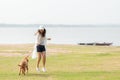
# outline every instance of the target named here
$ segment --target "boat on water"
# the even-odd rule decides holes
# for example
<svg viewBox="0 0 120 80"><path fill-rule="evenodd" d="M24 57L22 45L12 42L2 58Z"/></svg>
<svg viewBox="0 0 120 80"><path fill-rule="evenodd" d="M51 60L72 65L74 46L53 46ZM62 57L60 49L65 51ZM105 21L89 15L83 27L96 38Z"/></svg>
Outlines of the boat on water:
<svg viewBox="0 0 120 80"><path fill-rule="evenodd" d="M90 45L103 46L109 46L113 44L114 43L109 43L103 42L105 43L78 43L78 45Z"/></svg>

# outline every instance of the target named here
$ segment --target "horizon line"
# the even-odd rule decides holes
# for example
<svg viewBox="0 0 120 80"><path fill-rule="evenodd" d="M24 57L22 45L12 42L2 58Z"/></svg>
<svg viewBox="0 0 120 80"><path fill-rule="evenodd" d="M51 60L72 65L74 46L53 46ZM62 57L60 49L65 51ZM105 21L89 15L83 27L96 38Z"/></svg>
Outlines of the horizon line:
<svg viewBox="0 0 120 80"><path fill-rule="evenodd" d="M62 26L74 26L72 25L77 26L114 26L112 25L116 26L120 26L120 24L29 24L31 23L25 24L26 23L22 24L10 23L0 23L0 27L1 25L4 26L10 25L14 25L18 26L16 25L21 26L19 25L24 26L22 25L26 26L24 25L28 26L26 25L32 25L30 26L34 25L39 26L40 25L44 25L57 26L57 25Z"/></svg>

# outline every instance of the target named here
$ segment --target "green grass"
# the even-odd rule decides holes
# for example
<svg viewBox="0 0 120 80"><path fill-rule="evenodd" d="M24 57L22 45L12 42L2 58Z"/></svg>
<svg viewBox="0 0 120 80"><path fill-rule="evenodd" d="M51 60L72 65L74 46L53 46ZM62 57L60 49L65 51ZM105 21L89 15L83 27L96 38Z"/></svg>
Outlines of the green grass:
<svg viewBox="0 0 120 80"><path fill-rule="evenodd" d="M29 58L29 73L24 76L24 75L19 76L18 73L18 64L23 57L20 56L16 57L15 56L11 57L0 56L0 80L120 80L120 47L110 47L90 46L86 46L68 45L49 45L48 48L49 49L48 52L46 67L47 67L47 71L46 73L40 72L41 73L36 72L35 68L36 64L36 59L33 59ZM23 47L9 48L6 47L8 46L4 46L4 51L4 52L8 50L12 49L16 51L21 49L26 52L28 51L26 50L30 50L32 49L32 45L27 45ZM53 51L50 50L56 50L56 52L53 52L54 54L50 53ZM0 51L1 49L2 51L3 47L2 45ZM23 52L17 52L20 53L25 53ZM64 51L66 52L63 52Z"/></svg>

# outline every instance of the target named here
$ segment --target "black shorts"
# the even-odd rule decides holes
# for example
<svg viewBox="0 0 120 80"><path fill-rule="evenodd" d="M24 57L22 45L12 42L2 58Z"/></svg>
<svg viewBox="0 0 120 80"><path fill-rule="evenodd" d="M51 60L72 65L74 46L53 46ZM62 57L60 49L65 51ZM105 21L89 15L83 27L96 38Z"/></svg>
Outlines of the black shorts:
<svg viewBox="0 0 120 80"><path fill-rule="evenodd" d="M42 52L46 51L45 46L43 45L37 45L37 52Z"/></svg>

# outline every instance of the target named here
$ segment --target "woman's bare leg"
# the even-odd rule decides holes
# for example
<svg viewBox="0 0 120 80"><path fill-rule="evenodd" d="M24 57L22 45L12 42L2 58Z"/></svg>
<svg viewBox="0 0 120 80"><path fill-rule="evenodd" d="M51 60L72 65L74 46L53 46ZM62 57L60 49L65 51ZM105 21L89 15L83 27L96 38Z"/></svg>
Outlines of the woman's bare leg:
<svg viewBox="0 0 120 80"><path fill-rule="evenodd" d="M39 64L41 59L41 54L42 53L38 52L38 56L37 63L37 68L39 68Z"/></svg>
<svg viewBox="0 0 120 80"><path fill-rule="evenodd" d="M43 66L45 69L46 59L46 52L42 52L42 56L43 60L42 58Z"/></svg>

